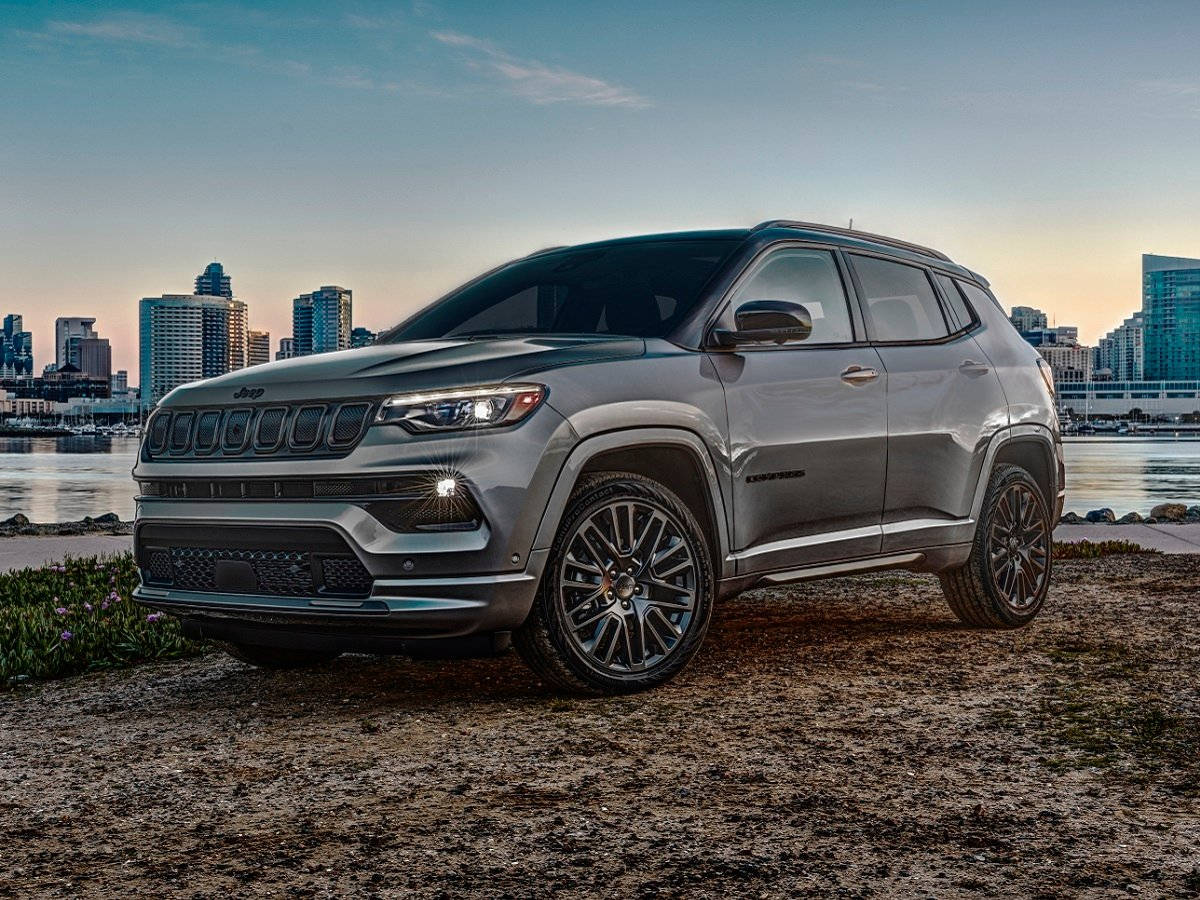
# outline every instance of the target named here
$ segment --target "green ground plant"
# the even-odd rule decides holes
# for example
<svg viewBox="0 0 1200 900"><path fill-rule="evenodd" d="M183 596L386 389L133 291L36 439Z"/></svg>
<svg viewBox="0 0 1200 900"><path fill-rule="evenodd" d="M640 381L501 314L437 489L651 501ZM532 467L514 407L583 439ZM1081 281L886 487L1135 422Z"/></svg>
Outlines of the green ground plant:
<svg viewBox="0 0 1200 900"><path fill-rule="evenodd" d="M1058 542L1053 543L1053 554L1055 559L1091 559L1115 555L1158 554L1157 550L1146 548L1136 543L1125 540L1107 540L1095 542L1084 540L1072 543Z"/></svg>
<svg viewBox="0 0 1200 900"><path fill-rule="evenodd" d="M68 559L64 564L0 574L0 686L12 686L26 681L61 677L96 670L128 666L144 661L196 655L204 651L204 644L185 639L176 620L136 605L129 597L138 580L131 553L116 556Z"/></svg>

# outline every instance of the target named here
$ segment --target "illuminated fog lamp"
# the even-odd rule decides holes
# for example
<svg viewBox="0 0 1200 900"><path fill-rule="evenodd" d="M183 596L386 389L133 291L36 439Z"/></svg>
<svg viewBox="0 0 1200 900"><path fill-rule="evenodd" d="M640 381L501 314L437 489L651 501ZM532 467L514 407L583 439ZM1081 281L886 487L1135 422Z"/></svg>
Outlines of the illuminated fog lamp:
<svg viewBox="0 0 1200 900"><path fill-rule="evenodd" d="M452 477L437 480L435 487L436 493L439 498L451 498L456 496L457 488L457 483L456 479Z"/></svg>

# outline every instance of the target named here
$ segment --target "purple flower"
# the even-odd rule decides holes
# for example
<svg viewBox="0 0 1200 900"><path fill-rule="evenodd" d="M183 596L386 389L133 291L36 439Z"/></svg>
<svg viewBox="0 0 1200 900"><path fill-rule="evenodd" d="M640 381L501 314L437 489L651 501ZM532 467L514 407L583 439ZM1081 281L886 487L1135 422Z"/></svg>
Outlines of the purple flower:
<svg viewBox="0 0 1200 900"><path fill-rule="evenodd" d="M91 603L85 602L84 607L87 612L92 612L94 608Z"/></svg>
<svg viewBox="0 0 1200 900"><path fill-rule="evenodd" d="M146 621L149 623L157 623L161 618L161 614L157 613L152 613L146 616Z"/></svg>
<svg viewBox="0 0 1200 900"><path fill-rule="evenodd" d="M68 614L68 609L60 606L55 608L55 612L60 616Z"/></svg>
<svg viewBox="0 0 1200 900"><path fill-rule="evenodd" d="M63 631L60 636L61 640L64 642L70 641L73 636L72 632L68 631Z"/></svg>
<svg viewBox="0 0 1200 900"><path fill-rule="evenodd" d="M102 610L107 610L109 606L109 602L107 599L102 602L101 607Z"/></svg>

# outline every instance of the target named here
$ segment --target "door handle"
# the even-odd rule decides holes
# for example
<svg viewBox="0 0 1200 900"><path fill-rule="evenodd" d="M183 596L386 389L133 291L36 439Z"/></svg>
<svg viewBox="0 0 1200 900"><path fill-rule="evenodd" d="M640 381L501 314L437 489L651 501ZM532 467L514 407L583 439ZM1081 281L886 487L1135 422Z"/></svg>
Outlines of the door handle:
<svg viewBox="0 0 1200 900"><path fill-rule="evenodd" d="M849 366L842 372L840 376L843 381L849 384L860 384L873 381L879 377L879 373L875 368L859 366L855 364Z"/></svg>
<svg viewBox="0 0 1200 900"><path fill-rule="evenodd" d="M962 362L959 367L960 371L969 376L977 376L985 374L989 372L990 368L986 363L982 363L967 359Z"/></svg>

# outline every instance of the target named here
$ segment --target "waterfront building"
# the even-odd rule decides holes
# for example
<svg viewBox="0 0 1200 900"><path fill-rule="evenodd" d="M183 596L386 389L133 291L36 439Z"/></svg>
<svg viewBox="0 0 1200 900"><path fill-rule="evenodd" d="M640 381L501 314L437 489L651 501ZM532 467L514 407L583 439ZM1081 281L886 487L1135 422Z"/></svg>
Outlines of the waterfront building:
<svg viewBox="0 0 1200 900"><path fill-rule="evenodd" d="M294 339L290 337L281 337L279 343L279 348L275 358L276 360L289 359L295 357Z"/></svg>
<svg viewBox="0 0 1200 900"><path fill-rule="evenodd" d="M349 349L352 328L352 291L339 286L323 286L318 290L293 299L293 329L294 355L299 356Z"/></svg>
<svg viewBox="0 0 1200 900"><path fill-rule="evenodd" d="M80 340L99 337L93 328L96 321L96 317L58 317L55 322L55 367L60 368L68 364L78 365L78 348Z"/></svg>
<svg viewBox="0 0 1200 900"><path fill-rule="evenodd" d="M1089 347L1051 344L1036 347L1040 355L1050 364L1056 385L1069 382L1092 382L1093 360L1093 349Z"/></svg>
<svg viewBox="0 0 1200 900"><path fill-rule="evenodd" d="M266 331L249 330L247 334L247 365L252 366L269 362L271 358L270 343L270 334Z"/></svg>
<svg viewBox="0 0 1200 900"><path fill-rule="evenodd" d="M118 370L110 376L110 391L113 396L119 396L129 393L128 380L128 374L127 370Z"/></svg>
<svg viewBox="0 0 1200 900"><path fill-rule="evenodd" d="M354 348L366 346L373 344L377 336L376 333L364 327L354 327L351 332L350 346Z"/></svg>
<svg viewBox="0 0 1200 900"><path fill-rule="evenodd" d="M96 337L80 339L74 352L78 359L73 363L79 370L91 378L109 381L111 374L111 348L109 339Z"/></svg>
<svg viewBox="0 0 1200 900"><path fill-rule="evenodd" d="M1048 320L1046 314L1039 309L1023 306L1016 306L1011 309L1010 320L1019 332L1031 332L1048 328Z"/></svg>
<svg viewBox="0 0 1200 900"><path fill-rule="evenodd" d="M1065 383L1057 389L1057 399L1061 413L1066 417L1083 419L1099 416L1133 421L1176 420L1184 419L1200 421L1200 380L1184 381L1126 381Z"/></svg>
<svg viewBox="0 0 1200 900"><path fill-rule="evenodd" d="M1145 377L1144 334L1144 317L1142 311L1134 313L1119 326L1100 339L1097 351L1096 368L1110 370L1114 381L1142 381Z"/></svg>
<svg viewBox="0 0 1200 900"><path fill-rule="evenodd" d="M246 367L246 305L241 300L207 295L164 295L144 298L140 301L140 388L143 405L152 406L177 386Z"/></svg>
<svg viewBox="0 0 1200 900"><path fill-rule="evenodd" d="M33 370L32 332L23 330L23 317L18 314L10 314L4 317L2 329L0 333L0 377L31 377Z"/></svg>
<svg viewBox="0 0 1200 900"><path fill-rule="evenodd" d="M1146 379L1182 380L1200 379L1200 259L1143 254L1142 258L1143 286L1144 370Z"/></svg>
<svg viewBox="0 0 1200 900"><path fill-rule="evenodd" d="M195 278L195 294L205 296L217 296L232 299L233 295L230 276L225 273L221 263L214 261L208 265L202 273Z"/></svg>

